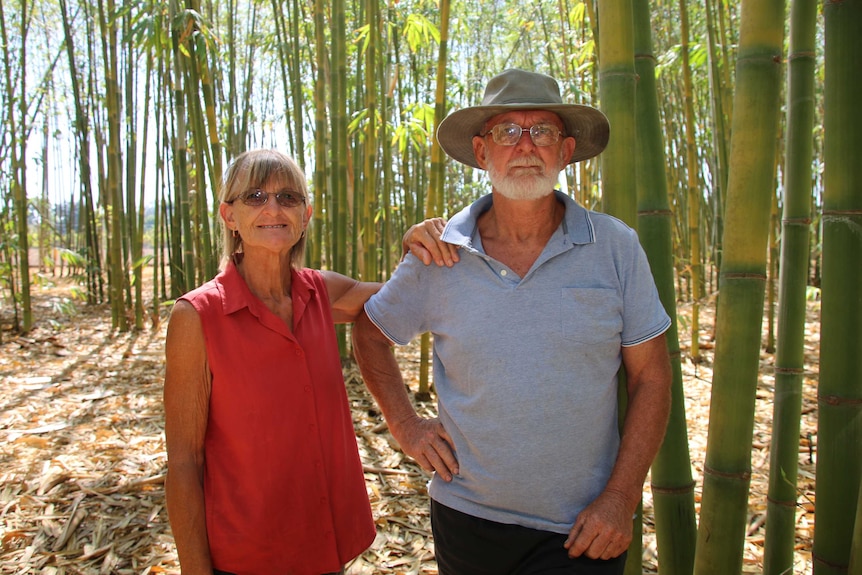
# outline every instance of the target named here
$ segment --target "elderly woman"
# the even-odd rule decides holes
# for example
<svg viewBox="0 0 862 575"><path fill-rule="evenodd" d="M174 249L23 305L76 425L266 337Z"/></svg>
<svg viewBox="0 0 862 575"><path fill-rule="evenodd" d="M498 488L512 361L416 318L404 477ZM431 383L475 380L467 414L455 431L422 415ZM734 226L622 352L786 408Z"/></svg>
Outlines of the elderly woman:
<svg viewBox="0 0 862 575"><path fill-rule="evenodd" d="M254 150L238 156L229 168L221 192L220 214L223 226L226 266L215 278L181 297L172 309L166 344L165 408L168 461L167 504L183 574L278 574L317 575L342 572L344 564L365 550L376 537L347 399L333 322L351 322L380 284L359 282L336 273L301 268L311 212L304 175L291 158L274 150Z"/></svg>

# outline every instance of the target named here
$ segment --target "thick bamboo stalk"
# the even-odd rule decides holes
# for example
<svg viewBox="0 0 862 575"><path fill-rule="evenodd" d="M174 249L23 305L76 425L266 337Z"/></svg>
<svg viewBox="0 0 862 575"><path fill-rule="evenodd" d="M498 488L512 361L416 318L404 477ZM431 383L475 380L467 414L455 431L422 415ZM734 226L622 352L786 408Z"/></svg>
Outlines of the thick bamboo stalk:
<svg viewBox="0 0 862 575"><path fill-rule="evenodd" d="M862 172L859 168L858 152L862 143L862 114L858 102L860 82L859 63L862 59L862 2L825 2L825 37L824 162L822 289L820 367L818 426L818 444L815 529L813 550L815 575L844 574L848 568L854 525L857 516L856 503L862 469L862 344L858 331L862 323L862 266L859 261L862 250Z"/></svg>
<svg viewBox="0 0 862 575"><path fill-rule="evenodd" d="M613 0L599 2L599 88L602 107L613 129L613 136L601 157L602 171L602 210L617 217L633 228L637 227L637 180L635 154L637 133L636 126L636 85L637 79L634 62L634 33L632 0ZM642 574L642 507L639 506L625 568L626 575ZM627 399L625 392L625 372L621 369L619 386L621 419L624 415Z"/></svg>
<svg viewBox="0 0 862 575"><path fill-rule="evenodd" d="M766 537L764 555L764 575L778 575L793 571L796 536L796 519L798 454L804 359L806 296L809 256L809 228L811 224L811 182L813 143L812 132L815 108L815 56L816 6L814 2L798 1L792 3L791 12L786 100L787 104L787 142L785 150L783 211L781 227L778 327L775 363L775 391L767 511Z"/></svg>
<svg viewBox="0 0 862 575"><path fill-rule="evenodd" d="M767 235L774 176L775 135L777 131L783 39L784 8L781 0L744 0L737 69L728 189L727 216L723 241L724 249L720 279L721 293L717 315L715 360L702 501L695 559L695 573L723 575L741 572L751 468L751 454L755 392L760 368L761 324L765 288Z"/></svg>
<svg viewBox="0 0 862 575"><path fill-rule="evenodd" d="M673 322L666 335L673 373L671 413L664 442L652 466L650 478L653 496L659 561L663 575L692 575L696 534L696 521L694 501L694 484L689 453L679 341L677 329L672 236L672 218L667 191L665 145L662 135L655 78L655 58L653 54L648 0L634 0L635 30L634 36L635 64L638 75L637 96L637 133L638 229L662 302Z"/></svg>

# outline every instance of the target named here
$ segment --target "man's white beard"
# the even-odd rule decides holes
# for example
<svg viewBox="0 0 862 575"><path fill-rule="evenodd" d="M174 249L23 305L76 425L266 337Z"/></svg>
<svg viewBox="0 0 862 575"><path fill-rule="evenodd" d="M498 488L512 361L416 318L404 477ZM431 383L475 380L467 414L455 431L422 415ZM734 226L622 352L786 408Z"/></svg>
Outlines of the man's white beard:
<svg viewBox="0 0 862 575"><path fill-rule="evenodd" d="M541 173L537 174L511 175L506 175L505 171L497 168L489 157L487 161L488 165L488 176L494 189L505 197L515 200L530 200L542 198L552 193L559 177L559 171L548 170L543 161L536 156L528 158L518 158L509 162L507 168L518 166L536 166L541 168Z"/></svg>

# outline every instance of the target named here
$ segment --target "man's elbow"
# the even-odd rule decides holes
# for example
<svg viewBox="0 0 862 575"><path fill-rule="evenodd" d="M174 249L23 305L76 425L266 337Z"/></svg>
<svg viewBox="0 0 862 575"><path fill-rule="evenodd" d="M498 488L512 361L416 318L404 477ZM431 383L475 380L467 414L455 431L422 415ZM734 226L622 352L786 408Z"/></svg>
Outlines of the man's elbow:
<svg viewBox="0 0 862 575"><path fill-rule="evenodd" d="M372 322L363 308L358 314L354 322L352 332L352 339L355 352L358 360L361 360L361 356L375 350L389 347L388 341L376 325Z"/></svg>

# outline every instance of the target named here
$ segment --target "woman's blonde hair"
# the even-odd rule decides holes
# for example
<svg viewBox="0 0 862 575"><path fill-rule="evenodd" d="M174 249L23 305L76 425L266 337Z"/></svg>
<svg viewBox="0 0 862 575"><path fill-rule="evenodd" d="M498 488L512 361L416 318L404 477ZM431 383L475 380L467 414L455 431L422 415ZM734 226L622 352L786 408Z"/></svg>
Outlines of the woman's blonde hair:
<svg viewBox="0 0 862 575"><path fill-rule="evenodd" d="M274 149L256 149L244 152L234 159L226 171L219 195L220 202L231 203L248 190L262 187L274 181L303 195L307 206L309 201L305 175L294 160L289 156ZM223 266L236 254L242 252L242 238L227 227L221 219L223 235ZM300 239L291 250L291 265L297 269L303 267L307 234L303 233Z"/></svg>

